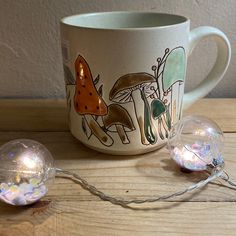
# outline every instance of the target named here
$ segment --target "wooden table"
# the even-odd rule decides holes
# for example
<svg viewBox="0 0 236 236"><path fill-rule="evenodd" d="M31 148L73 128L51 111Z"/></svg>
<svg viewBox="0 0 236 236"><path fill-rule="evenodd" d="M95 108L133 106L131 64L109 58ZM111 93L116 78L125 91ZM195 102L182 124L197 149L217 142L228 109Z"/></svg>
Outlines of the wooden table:
<svg viewBox="0 0 236 236"><path fill-rule="evenodd" d="M77 235L163 235L236 235L236 192L222 185L220 181L216 181L203 189L168 202L159 202L126 208L103 201L83 189L68 178L56 178L55 182L48 194L41 202L29 207L13 207L0 203L0 236L28 236L61 235L65 236ZM113 196L125 198L145 198L149 196L167 194L183 188L205 177L205 174L193 173L189 174L180 172L179 168L171 161L165 148L149 154L129 157L119 156L109 156L90 150L78 142L69 132L66 122L66 114L65 101L61 100L0 100L0 145L10 140L18 138L28 138L36 140L46 145L56 159L56 166L76 172L103 191ZM236 180L236 99L206 99L198 102L185 113L206 115L217 122L225 133L225 144L224 155L226 162L226 169Z"/></svg>

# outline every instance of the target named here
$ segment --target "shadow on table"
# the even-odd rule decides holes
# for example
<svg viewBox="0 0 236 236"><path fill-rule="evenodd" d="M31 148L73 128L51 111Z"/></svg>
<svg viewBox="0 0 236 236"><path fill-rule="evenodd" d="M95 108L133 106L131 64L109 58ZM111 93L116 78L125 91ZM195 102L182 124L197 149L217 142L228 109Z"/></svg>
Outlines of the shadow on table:
<svg viewBox="0 0 236 236"><path fill-rule="evenodd" d="M202 172L198 172L184 171L172 160L168 152L165 148L164 148L155 152L148 156L137 161L136 165L136 169L144 176L157 179L158 178L165 178L171 180L171 178L175 179L176 181L176 178L180 178L180 182L184 181L191 182L195 182L208 177L207 173L203 171Z"/></svg>

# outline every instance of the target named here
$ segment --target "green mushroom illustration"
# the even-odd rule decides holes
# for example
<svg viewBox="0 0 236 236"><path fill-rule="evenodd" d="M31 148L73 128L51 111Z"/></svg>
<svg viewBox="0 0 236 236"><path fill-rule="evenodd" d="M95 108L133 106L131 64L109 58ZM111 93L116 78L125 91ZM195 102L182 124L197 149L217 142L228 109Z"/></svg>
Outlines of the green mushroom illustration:
<svg viewBox="0 0 236 236"><path fill-rule="evenodd" d="M142 72L140 73L131 73L120 77L116 82L112 88L109 95L110 100L114 102L121 103L126 103L133 102L138 124L140 129L141 141L143 145L155 144L157 140L157 136L156 132L152 123L150 107L147 98L154 94L157 88L157 84L154 76L147 73Z"/></svg>
<svg viewBox="0 0 236 236"><path fill-rule="evenodd" d="M159 135L162 140L168 137L168 131L169 129L166 123L168 122L163 121L165 112L166 112L166 107L164 103L159 99L153 99L151 103L151 113L154 120L158 120L158 131ZM161 127L163 126L165 132L165 136L163 135Z"/></svg>
<svg viewBox="0 0 236 236"><path fill-rule="evenodd" d="M174 123L176 118L177 111L181 110L180 109L179 104L175 104L179 101L180 89L180 85L183 83L186 69L186 59L185 52L183 47L177 47L172 50L169 53L166 58L162 78L162 86L165 93L171 92L170 110L172 114L171 117L172 122ZM173 101L173 85L178 82L179 83L178 90L178 98Z"/></svg>

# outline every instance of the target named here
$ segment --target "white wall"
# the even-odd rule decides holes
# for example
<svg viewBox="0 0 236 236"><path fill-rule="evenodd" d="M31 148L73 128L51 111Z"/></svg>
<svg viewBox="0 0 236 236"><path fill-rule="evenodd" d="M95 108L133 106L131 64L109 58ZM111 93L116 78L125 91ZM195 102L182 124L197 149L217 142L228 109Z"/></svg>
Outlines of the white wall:
<svg viewBox="0 0 236 236"><path fill-rule="evenodd" d="M62 17L73 14L79 13L101 11L124 10L150 11L165 12L185 15L191 19L191 28L202 25L209 25L217 27L226 33L230 40L232 45L232 58L230 67L222 82L208 95L211 97L236 97L236 1L232 0L122 0L0 0L0 97L15 97L54 98L64 97L64 86L59 36L59 21ZM186 90L190 89L200 81L209 70L215 59L216 49L214 44L209 42L202 42L194 52L189 61L188 74Z"/></svg>

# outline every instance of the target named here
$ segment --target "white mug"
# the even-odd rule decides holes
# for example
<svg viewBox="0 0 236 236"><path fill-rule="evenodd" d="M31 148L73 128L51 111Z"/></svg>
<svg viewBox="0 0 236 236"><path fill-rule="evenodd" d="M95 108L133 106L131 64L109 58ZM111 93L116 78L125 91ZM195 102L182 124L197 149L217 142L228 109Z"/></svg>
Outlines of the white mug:
<svg viewBox="0 0 236 236"><path fill-rule="evenodd" d="M229 41L223 32L213 27L203 26L190 31L190 20L182 16L147 12L106 12L102 13L92 13L70 16L61 20L61 38L67 97L69 122L71 133L84 144L101 152L117 155L131 155L145 153L160 148L166 143L169 131L172 125L176 123L181 117L182 110L192 104L198 99L206 95L222 78L229 64L231 52ZM213 68L206 78L192 91L184 95L184 88L187 60L193 49L200 40L208 37L215 41L218 49L218 54L216 62Z"/></svg>

